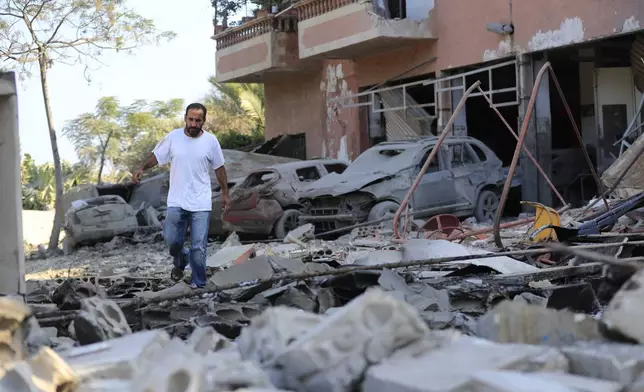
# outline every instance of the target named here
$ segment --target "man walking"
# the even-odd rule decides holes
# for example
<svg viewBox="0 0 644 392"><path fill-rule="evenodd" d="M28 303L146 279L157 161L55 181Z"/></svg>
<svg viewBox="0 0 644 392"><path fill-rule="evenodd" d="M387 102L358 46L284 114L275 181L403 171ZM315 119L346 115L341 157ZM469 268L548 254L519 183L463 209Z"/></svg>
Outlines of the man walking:
<svg viewBox="0 0 644 392"><path fill-rule="evenodd" d="M209 171L214 168L221 190L224 213L229 207L230 203L223 153L216 136L203 130L207 112L205 106L199 103L193 103L187 106L185 116L185 127L173 130L158 143L141 168L133 174L133 183L138 183L144 171L158 164L171 163L169 188L166 217L163 230L163 235L174 261L171 277L176 281L180 280L188 263L192 270L191 288L205 288L206 280L206 254L209 223L212 206L212 192ZM190 228L190 250L188 251L184 246L188 224Z"/></svg>

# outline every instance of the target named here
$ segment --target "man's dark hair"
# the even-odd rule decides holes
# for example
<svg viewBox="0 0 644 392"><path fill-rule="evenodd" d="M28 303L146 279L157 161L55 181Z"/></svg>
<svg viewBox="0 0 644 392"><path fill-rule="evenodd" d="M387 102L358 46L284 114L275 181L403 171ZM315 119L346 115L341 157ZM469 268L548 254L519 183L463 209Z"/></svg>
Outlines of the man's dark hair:
<svg viewBox="0 0 644 392"><path fill-rule="evenodd" d="M187 106L185 115L187 116L189 110L193 109L197 109L202 111L203 113L203 120L205 121L207 113L207 109L206 108L203 104L199 103L192 103Z"/></svg>

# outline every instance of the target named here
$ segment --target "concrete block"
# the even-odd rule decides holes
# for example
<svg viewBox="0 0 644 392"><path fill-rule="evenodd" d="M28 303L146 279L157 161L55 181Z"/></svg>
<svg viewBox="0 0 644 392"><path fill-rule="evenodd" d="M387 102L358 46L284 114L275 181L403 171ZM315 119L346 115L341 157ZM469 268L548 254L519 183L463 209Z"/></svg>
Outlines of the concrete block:
<svg viewBox="0 0 644 392"><path fill-rule="evenodd" d="M74 321L74 328L77 340L83 345L99 342L123 336L132 333L131 329L121 309L114 301L97 297L92 297L81 300L81 310L77 315Z"/></svg>
<svg viewBox="0 0 644 392"><path fill-rule="evenodd" d="M560 348L570 361L570 371L574 374L617 382L626 385L633 383L639 375L644 372L644 345L639 345L619 344L595 342L578 342L577 344Z"/></svg>
<svg viewBox="0 0 644 392"><path fill-rule="evenodd" d="M210 352L215 352L231 346L230 340L218 333L211 327L198 327L197 326L185 343L198 353L204 355Z"/></svg>
<svg viewBox="0 0 644 392"><path fill-rule="evenodd" d="M243 327L249 324L252 318L261 314L263 306L251 303L228 303L224 304L212 304L207 314L197 317L194 321L197 326L204 327L213 327L217 332L230 339L234 339L238 337Z"/></svg>
<svg viewBox="0 0 644 392"><path fill-rule="evenodd" d="M263 366L269 366L273 364L278 355L284 351L286 347L302 335L316 326L323 320L322 316L287 307L279 306L266 309L262 314L252 319L250 325L242 330L241 334L237 340L242 359L251 360Z"/></svg>
<svg viewBox="0 0 644 392"><path fill-rule="evenodd" d="M24 359L27 355L27 337L29 333L28 326L28 319L31 314L29 307L21 301L15 300L8 297L0 297L0 367L11 362Z"/></svg>
<svg viewBox="0 0 644 392"><path fill-rule="evenodd" d="M506 300L500 303L480 318L476 326L477 336L504 343L510 342L517 343L559 345L571 344L577 341L601 340L598 321L587 315L574 313L564 310L559 311L542 307L538 305L531 305Z"/></svg>
<svg viewBox="0 0 644 392"><path fill-rule="evenodd" d="M480 339L463 338L418 357L403 359L393 359L371 367L367 372L361 389L366 392L461 392L478 390L464 388L472 381L472 377L476 372L502 369L528 372L551 371L566 371L568 367L567 360L559 351L552 347L515 344L502 345Z"/></svg>
<svg viewBox="0 0 644 392"><path fill-rule="evenodd" d="M128 380L132 378L139 362L152 355L157 351L167 345L170 340L169 336L164 330L155 330L134 333L123 337L85 346L72 348L60 354L63 358L79 376L82 382L93 378L122 379Z"/></svg>
<svg viewBox="0 0 644 392"><path fill-rule="evenodd" d="M10 365L5 374L0 380L0 391L25 392L44 392L75 391L78 384L78 377L69 365L63 360L51 349L47 347L42 347L37 354L28 361L21 361Z"/></svg>
<svg viewBox="0 0 644 392"><path fill-rule="evenodd" d="M238 352L219 352L217 353L209 353L205 358L205 365L206 383L208 390L213 392L226 391L238 391L238 388L273 388L268 376L258 365L250 361L245 361L241 359Z"/></svg>
<svg viewBox="0 0 644 392"><path fill-rule="evenodd" d="M640 270L633 275L620 289L613 297L604 311L602 320L605 325L611 332L636 341L640 343L644 343L644 329L640 328L644 315L644 270Z"/></svg>
<svg viewBox="0 0 644 392"><path fill-rule="evenodd" d="M204 357L195 354L192 348L179 339L173 339L163 347L158 347L140 360L133 375L131 391L136 392L161 391L200 392L206 388L205 377L206 371Z"/></svg>
<svg viewBox="0 0 644 392"><path fill-rule="evenodd" d="M368 366L380 362L402 347L421 341L428 330L423 321L411 306L376 288L370 288L365 293L338 310L301 336L281 353L275 361L275 367L281 372L279 382L275 386L302 391L349 391L355 388Z"/></svg>
<svg viewBox="0 0 644 392"><path fill-rule="evenodd" d="M208 256L206 262L207 267L218 268L223 268L231 266L231 265L243 263L252 257L255 253L255 249L253 243L248 245L243 245L222 247L217 253Z"/></svg>

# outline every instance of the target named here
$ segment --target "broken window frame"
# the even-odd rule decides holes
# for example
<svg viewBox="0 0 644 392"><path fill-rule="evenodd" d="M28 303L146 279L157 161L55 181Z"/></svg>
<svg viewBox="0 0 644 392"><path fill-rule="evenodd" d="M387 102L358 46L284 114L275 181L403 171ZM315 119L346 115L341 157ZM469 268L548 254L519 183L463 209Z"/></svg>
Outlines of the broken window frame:
<svg viewBox="0 0 644 392"><path fill-rule="evenodd" d="M380 113L418 108L433 108L436 114L436 104L438 101L438 94L446 92L460 91L464 93L467 88L466 77L487 72L489 85L487 90L483 90L486 95L491 99L495 108L517 105L519 104L519 95L518 91L519 81L518 63L516 59L483 67L478 69L436 79L430 79L412 82L394 86L386 87L340 97L330 98L327 101L327 105L338 105L342 108L352 108L370 106L373 113ZM413 87L434 85L434 101L429 103L416 105L407 105L407 89ZM514 65L515 75L515 86L497 89L492 88L494 79L493 74L493 70L510 66ZM402 89L403 106L379 109L376 104L379 100L379 95L381 92L394 90ZM514 100L494 103L494 94L514 92ZM468 98L482 96L482 92L476 91L470 94ZM449 82L450 87L440 87L442 82ZM461 80L460 85L453 85L452 80ZM360 97L369 97L364 102L360 102Z"/></svg>
<svg viewBox="0 0 644 392"><path fill-rule="evenodd" d="M294 170L296 179L301 183L305 183L312 182L316 181L323 177L323 176L316 164L312 166L306 166L298 168ZM306 179L304 180L300 179L300 175L298 172L304 170L314 170L318 177L315 179Z"/></svg>

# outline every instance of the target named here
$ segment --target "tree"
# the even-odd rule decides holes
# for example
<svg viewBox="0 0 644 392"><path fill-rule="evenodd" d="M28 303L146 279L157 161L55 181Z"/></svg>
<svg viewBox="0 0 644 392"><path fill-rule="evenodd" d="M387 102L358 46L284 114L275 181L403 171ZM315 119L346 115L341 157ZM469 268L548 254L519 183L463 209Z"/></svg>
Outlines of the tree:
<svg viewBox="0 0 644 392"><path fill-rule="evenodd" d="M248 141L252 144L263 140L265 123L264 94L263 84L241 83L220 83L212 76L209 80L213 90L204 100L209 112L206 122L206 127L221 138L231 141L233 146L227 148L238 148L241 141Z"/></svg>
<svg viewBox="0 0 644 392"><path fill-rule="evenodd" d="M113 163L114 156L118 154L119 143L123 135L123 128L120 123L121 111L118 100L114 97L106 97L99 99L94 113L86 113L69 122L63 129L63 133L71 142L79 158L85 165L90 166L98 165L97 184L103 184L103 173L106 163Z"/></svg>
<svg viewBox="0 0 644 392"><path fill-rule="evenodd" d="M56 212L49 243L49 249L57 248L63 217L62 203L63 187L63 178L56 133L53 120L48 82L48 71L57 63L72 65L82 63L87 67L90 61L97 60L104 51L109 50L130 52L141 45L175 37L172 32L158 32L153 22L125 7L125 0L7 0L0 3L0 56L6 63L10 63L26 76L30 76L30 66L36 63L39 72L52 149L56 184Z"/></svg>
<svg viewBox="0 0 644 392"><path fill-rule="evenodd" d="M246 4L246 0L211 0L211 4L214 9L215 13L213 21L214 25L216 26L220 24L222 25L224 29L229 27L229 18L233 16L236 12L240 10L242 6Z"/></svg>

